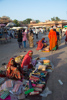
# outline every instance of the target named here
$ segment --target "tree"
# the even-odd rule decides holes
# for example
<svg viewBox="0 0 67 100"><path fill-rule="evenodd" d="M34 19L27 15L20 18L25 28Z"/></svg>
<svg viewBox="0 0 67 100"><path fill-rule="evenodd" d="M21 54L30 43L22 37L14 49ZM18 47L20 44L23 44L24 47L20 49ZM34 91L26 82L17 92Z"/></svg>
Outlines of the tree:
<svg viewBox="0 0 67 100"><path fill-rule="evenodd" d="M15 26L19 26L20 25L18 21L18 20L15 19L13 22L17 25Z"/></svg>
<svg viewBox="0 0 67 100"><path fill-rule="evenodd" d="M56 16L56 21L60 21L61 19L57 17Z"/></svg>
<svg viewBox="0 0 67 100"><path fill-rule="evenodd" d="M55 17L51 18L51 21L58 21L62 20L58 17Z"/></svg>
<svg viewBox="0 0 67 100"><path fill-rule="evenodd" d="M27 20L23 20L23 24L29 24L32 19L30 18L25 19Z"/></svg>
<svg viewBox="0 0 67 100"><path fill-rule="evenodd" d="M36 19L36 23L39 23L41 21L37 20Z"/></svg>

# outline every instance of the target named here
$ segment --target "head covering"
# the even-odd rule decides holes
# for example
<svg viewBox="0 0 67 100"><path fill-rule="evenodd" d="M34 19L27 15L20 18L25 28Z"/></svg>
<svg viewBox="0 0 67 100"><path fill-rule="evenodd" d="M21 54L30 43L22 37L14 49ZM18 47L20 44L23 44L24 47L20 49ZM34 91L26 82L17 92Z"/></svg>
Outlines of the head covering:
<svg viewBox="0 0 67 100"><path fill-rule="evenodd" d="M45 38L42 38L41 41L45 40Z"/></svg>
<svg viewBox="0 0 67 100"><path fill-rule="evenodd" d="M9 63L8 61L8 65L11 65L11 61L15 59L14 58L10 58Z"/></svg>
<svg viewBox="0 0 67 100"><path fill-rule="evenodd" d="M52 30L54 29L50 29L50 32L54 31Z"/></svg>
<svg viewBox="0 0 67 100"><path fill-rule="evenodd" d="M9 63L8 61L7 68L6 75L9 76L11 64L11 61L15 59L14 58L10 58Z"/></svg>
<svg viewBox="0 0 67 100"><path fill-rule="evenodd" d="M30 54L28 53L33 53L32 49L31 51L30 49L27 54L28 55Z"/></svg>

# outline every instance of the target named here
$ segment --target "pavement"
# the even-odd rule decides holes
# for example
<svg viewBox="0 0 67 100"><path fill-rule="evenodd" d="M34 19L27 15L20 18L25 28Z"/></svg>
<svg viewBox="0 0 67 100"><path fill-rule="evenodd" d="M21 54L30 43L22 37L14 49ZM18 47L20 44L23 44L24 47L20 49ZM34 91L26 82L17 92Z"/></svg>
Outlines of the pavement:
<svg viewBox="0 0 67 100"><path fill-rule="evenodd" d="M27 50L31 50L29 49L33 50L33 57L47 57L50 61L51 59L51 61L54 65L54 70L51 74L50 72L50 76L47 82L47 86L45 87L48 87L51 92L52 90L52 94L48 95L45 99L43 96L42 100L67 100L67 77L66 79L67 75L67 45L65 45L65 37L63 37L61 41L61 45L60 45L58 50L57 51L53 51L46 53L38 51L36 51L36 42L42 38L45 37L45 38L49 43L48 37L48 33L45 35L41 33L40 33L38 37L40 38L38 39L37 40L34 34L34 48L30 49L32 48L29 48L28 40L27 43L27 48L19 49L19 48L18 44L17 39L12 39L11 42L4 44L0 44L0 71L1 69L4 70L6 69L2 66L2 63L6 63L7 64L10 58L13 57L23 54L24 55L29 51ZM60 79L63 83L63 85L59 85L61 84L57 81ZM39 100L41 100L40 98ZM27 52L24 52L25 51Z"/></svg>

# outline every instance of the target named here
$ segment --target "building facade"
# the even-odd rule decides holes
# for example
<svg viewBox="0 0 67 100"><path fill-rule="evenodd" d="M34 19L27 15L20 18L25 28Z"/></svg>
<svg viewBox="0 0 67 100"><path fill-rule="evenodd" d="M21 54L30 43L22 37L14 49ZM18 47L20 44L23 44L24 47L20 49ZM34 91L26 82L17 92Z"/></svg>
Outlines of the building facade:
<svg viewBox="0 0 67 100"><path fill-rule="evenodd" d="M62 28L64 25L67 25L67 20L62 20L60 21L49 21L36 23L35 22L34 24L32 20L28 26L29 27L38 27L36 26L41 27L45 27L58 26Z"/></svg>
<svg viewBox="0 0 67 100"><path fill-rule="evenodd" d="M3 17L0 17L0 24L6 24L10 22L12 22L12 21L9 17L5 16L1 16Z"/></svg>

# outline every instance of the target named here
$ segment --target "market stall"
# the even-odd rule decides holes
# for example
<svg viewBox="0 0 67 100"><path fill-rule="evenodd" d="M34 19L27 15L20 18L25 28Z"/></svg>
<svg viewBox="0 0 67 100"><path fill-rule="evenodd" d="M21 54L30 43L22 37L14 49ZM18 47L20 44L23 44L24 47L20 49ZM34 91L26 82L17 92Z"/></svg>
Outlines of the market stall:
<svg viewBox="0 0 67 100"><path fill-rule="evenodd" d="M35 97L35 100L37 100L37 98L41 98L41 94L45 88L46 86L49 75L49 72L52 72L54 68L54 66L51 62L51 61L44 57L42 58L33 58L32 61L33 69L28 69L30 70L25 71L24 77L20 80L21 79L15 80L17 79L8 79L8 77L5 77L5 72L1 72L0 70L0 96L1 100L15 100L27 98L34 100ZM19 56L15 58L15 61L19 63L20 62L24 59L24 56ZM2 73L2 75L4 74L3 78L1 75ZM35 96L34 97L34 98L31 97Z"/></svg>

